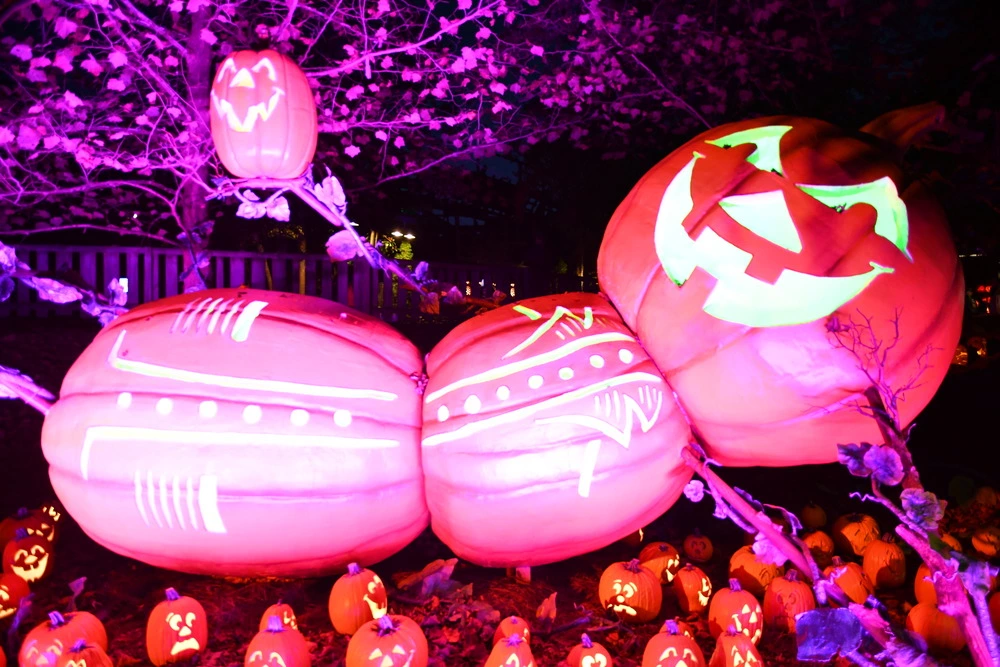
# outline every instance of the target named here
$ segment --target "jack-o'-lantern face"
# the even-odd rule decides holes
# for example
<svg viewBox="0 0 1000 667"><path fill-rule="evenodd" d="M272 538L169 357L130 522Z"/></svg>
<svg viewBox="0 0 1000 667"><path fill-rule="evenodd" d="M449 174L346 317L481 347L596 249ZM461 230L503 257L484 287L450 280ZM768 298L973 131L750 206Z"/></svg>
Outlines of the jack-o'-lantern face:
<svg viewBox="0 0 1000 667"><path fill-rule="evenodd" d="M690 647L683 647L667 646L661 653L655 667L700 667L701 663L700 659Z"/></svg>
<svg viewBox="0 0 1000 667"><path fill-rule="evenodd" d="M277 652L271 651L265 656L264 652L260 650L256 650L247 658L246 667L287 667L283 657Z"/></svg>
<svg viewBox="0 0 1000 667"><path fill-rule="evenodd" d="M382 647L374 647L368 656L368 660L372 667L410 667L415 651L412 649L408 650L400 645L396 644L386 650Z"/></svg>
<svg viewBox="0 0 1000 667"><path fill-rule="evenodd" d="M231 130L242 133L248 133L253 131L258 122L265 123L270 119L287 93L283 86L278 80L278 72L272 59L262 54L253 62L242 58L238 66L236 54L226 59L217 71L214 88L211 93L212 108L219 117L225 120ZM227 90L223 95L218 94L215 88L224 83Z"/></svg>
<svg viewBox="0 0 1000 667"><path fill-rule="evenodd" d="M52 667L65 648L64 644L58 637L54 637L45 642L42 642L36 639L31 639L27 640L22 650L22 654L25 664L37 667Z"/></svg>
<svg viewBox="0 0 1000 667"><path fill-rule="evenodd" d="M866 183L847 186L795 183L785 178L780 143L793 126L775 125L748 129L703 142L666 187L657 215L654 239L656 253L669 279L682 288L698 267L717 280L703 304L703 311L721 320L759 328L807 323L829 315L865 290L880 275L895 270L870 260L868 270L839 276L816 275L808 271L829 250L823 238L841 222L835 217L859 203L875 209L874 234L890 241L907 260L913 261L908 250L909 225L906 207L889 176ZM719 151L749 144L755 149L745 160L763 173L750 193L723 197L716 203L739 226L726 230L703 226L693 231L696 239L683 227L687 216L697 209L704 213L709 202L696 202L700 174L710 179L729 165Z"/></svg>
<svg viewBox="0 0 1000 667"><path fill-rule="evenodd" d="M4 551L3 563L5 572L15 575L29 583L40 580L48 574L50 565L50 559L49 544L46 538L40 535L32 535L19 538L8 544ZM19 529L19 535L26 535L25 529Z"/></svg>
<svg viewBox="0 0 1000 667"><path fill-rule="evenodd" d="M367 591L363 597L371 612L373 619L377 620L387 613L387 593L383 582L377 574L373 574L371 580L366 584Z"/></svg>
<svg viewBox="0 0 1000 667"><path fill-rule="evenodd" d="M609 605L615 613L631 616L636 616L637 612L629 603L635 595L637 591L636 583L628 581L624 582L620 579L615 579L612 583L614 595Z"/></svg>
<svg viewBox="0 0 1000 667"><path fill-rule="evenodd" d="M740 610L736 613L731 614L732 626L739 632L750 637L751 641L756 645L760 639L762 634L762 629L761 610L759 604L754 605L744 604Z"/></svg>
<svg viewBox="0 0 1000 667"><path fill-rule="evenodd" d="M171 612L167 614L165 621L175 638L170 651L170 656L192 655L200 651L202 647L195 634L195 624L200 622L195 613L190 611L183 613Z"/></svg>
<svg viewBox="0 0 1000 667"><path fill-rule="evenodd" d="M4 574L0 576L0 619L6 618L15 614L19 606L22 599L30 593L27 583L19 576L12 574Z"/></svg>
<svg viewBox="0 0 1000 667"><path fill-rule="evenodd" d="M754 652L735 645L730 648L730 657L729 664L732 667L738 667L756 665L761 664Z"/></svg>

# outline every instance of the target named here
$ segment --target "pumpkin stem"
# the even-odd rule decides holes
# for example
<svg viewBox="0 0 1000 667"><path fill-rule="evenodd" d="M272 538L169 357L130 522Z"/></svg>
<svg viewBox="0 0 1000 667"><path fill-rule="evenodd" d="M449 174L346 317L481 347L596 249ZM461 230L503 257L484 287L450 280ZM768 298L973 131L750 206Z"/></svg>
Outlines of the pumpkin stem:
<svg viewBox="0 0 1000 667"><path fill-rule="evenodd" d="M282 621L281 617L274 615L270 615L268 619L266 631L273 633L281 632L284 631L284 625Z"/></svg>
<svg viewBox="0 0 1000 667"><path fill-rule="evenodd" d="M729 587L731 591L736 592L742 591L742 588L738 580L734 578L729 578Z"/></svg>
<svg viewBox="0 0 1000 667"><path fill-rule="evenodd" d="M785 579L792 582L798 581L799 577L798 576L798 571L793 568L788 570L785 574Z"/></svg>
<svg viewBox="0 0 1000 667"><path fill-rule="evenodd" d="M16 529L15 534L15 540L19 541L28 538L29 534L26 528L21 527Z"/></svg>
<svg viewBox="0 0 1000 667"><path fill-rule="evenodd" d="M844 562L842 558L838 556L834 556L831 561L832 565L836 567L840 567L844 565Z"/></svg>
<svg viewBox="0 0 1000 667"><path fill-rule="evenodd" d="M388 614L386 614L378 619L377 626L378 624L378 636L383 637L396 631L397 627Z"/></svg>
<svg viewBox="0 0 1000 667"><path fill-rule="evenodd" d="M680 630L676 620L667 620L664 624L663 631L667 633L672 635L676 635L680 634Z"/></svg>
<svg viewBox="0 0 1000 667"><path fill-rule="evenodd" d="M506 646L511 647L516 647L523 643L523 639L519 633L513 633L506 638Z"/></svg>
<svg viewBox="0 0 1000 667"><path fill-rule="evenodd" d="M893 535L890 533L886 533L882 535L881 540L882 541L890 544L894 543L895 539Z"/></svg>
<svg viewBox="0 0 1000 667"><path fill-rule="evenodd" d="M593 642L586 633L581 635L581 643L584 648L589 649L593 648Z"/></svg>
<svg viewBox="0 0 1000 667"><path fill-rule="evenodd" d="M734 625L729 625L727 629L726 634L729 636L734 636L741 633L739 633Z"/></svg>
<svg viewBox="0 0 1000 667"><path fill-rule="evenodd" d="M57 628L67 624L67 622L65 618L60 612L56 611L51 611L48 615L49 620L50 624L53 628Z"/></svg>
<svg viewBox="0 0 1000 667"><path fill-rule="evenodd" d="M70 650L73 652L79 652L85 649L87 643L85 639L81 638L76 640L76 641L72 646Z"/></svg>
<svg viewBox="0 0 1000 667"><path fill-rule="evenodd" d="M20 507L15 514L16 519L22 520L28 517L30 512L27 507Z"/></svg>
<svg viewBox="0 0 1000 667"><path fill-rule="evenodd" d="M361 573L361 568L358 563L354 562L347 565L347 573L352 576L357 575Z"/></svg>
<svg viewBox="0 0 1000 667"><path fill-rule="evenodd" d="M637 559L633 559L628 562L624 564L625 569L633 573L637 573L641 571L642 567L641 562Z"/></svg>
<svg viewBox="0 0 1000 667"><path fill-rule="evenodd" d="M179 600L181 596L178 593L173 587L165 589L165 599L168 601L175 601Z"/></svg>

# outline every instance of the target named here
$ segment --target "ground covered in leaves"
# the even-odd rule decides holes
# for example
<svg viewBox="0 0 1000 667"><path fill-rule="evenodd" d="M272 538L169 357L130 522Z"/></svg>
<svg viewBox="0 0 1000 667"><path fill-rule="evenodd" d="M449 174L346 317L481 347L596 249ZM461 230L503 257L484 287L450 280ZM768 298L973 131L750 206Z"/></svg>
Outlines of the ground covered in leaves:
<svg viewBox="0 0 1000 667"><path fill-rule="evenodd" d="M430 644L431 665L458 667L484 664L497 623L512 613L528 619L534 630L532 649L539 667L560 665L583 631L609 648L619 667L637 667L647 640L666 619L681 615L669 588L659 620L636 627L621 626L602 611L595 595L600 574L611 562L637 557L640 545L621 541L599 552L532 570L532 583L521 583L501 570L486 569L460 561L451 564L449 550L428 531L401 553L373 567L390 587L390 612L408 615L422 624ZM111 553L90 540L69 518L56 547L54 576L36 586L31 608L19 628L0 620L0 632L7 633L7 656L14 656L25 632L45 618L46 611L74 607L94 612L107 626L115 667L147 663L144 638L146 617L168 586L202 601L209 615L210 639L199 663L213 667L243 664L244 652L265 608L280 599L292 605L312 650L313 665L342 666L348 639L334 633L327 612L327 599L335 576L304 580L232 580L180 574L154 568ZM922 416L911 445L927 487L950 499L956 508L975 485L996 484L995 432L997 363L951 373L939 395ZM70 365L99 329L90 321L0 318L0 364L17 368L55 392ZM841 513L861 509L875 516L886 530L894 523L878 508L849 499L850 492L863 487L837 465L774 470L721 470L724 478L765 502L785 505L795 512L810 500L826 508L831 521ZM37 507L53 498L39 444L42 418L18 402L0 402L0 515L8 515L20 506ZM684 499L645 532L645 541L664 539L677 546L696 527L715 541L715 557L703 567L717 589L726 585L728 557L743 543L743 535L731 524L712 518L710 502L695 504ZM768 631L759 644L768 665L796 665L794 637ZM965 509L949 513L947 529L961 538L983 524L997 522L995 513ZM911 552L907 587L880 595L898 620L903 618L913 600L912 577L918 563ZM707 659L714 645L704 620L692 619ZM434 342L429 334L406 332L425 349ZM444 559L429 576L414 576L439 559ZM969 665L966 653L955 657L952 664Z"/></svg>

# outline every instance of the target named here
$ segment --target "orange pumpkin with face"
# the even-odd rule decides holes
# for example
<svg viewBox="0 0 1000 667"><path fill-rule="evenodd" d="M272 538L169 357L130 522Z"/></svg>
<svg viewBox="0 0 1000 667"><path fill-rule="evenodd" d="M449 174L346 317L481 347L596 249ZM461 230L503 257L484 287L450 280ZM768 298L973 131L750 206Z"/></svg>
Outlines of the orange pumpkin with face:
<svg viewBox="0 0 1000 667"><path fill-rule="evenodd" d="M737 631L733 626L717 638L716 646L709 663L709 667L763 667L764 663L752 640L744 634Z"/></svg>
<svg viewBox="0 0 1000 667"><path fill-rule="evenodd" d="M84 639L79 639L66 651L61 654L54 663L54 667L113 667L113 662L102 647L96 644L89 643Z"/></svg>
<svg viewBox="0 0 1000 667"><path fill-rule="evenodd" d="M512 615L502 620L494 634L493 643L494 645L513 634L519 634L525 642L530 643L531 635L530 628L525 620L517 616Z"/></svg>
<svg viewBox="0 0 1000 667"><path fill-rule="evenodd" d="M4 547L2 558L4 573L16 575L28 583L40 581L49 575L52 569L52 544L41 534L29 535L25 528L18 528L14 539Z"/></svg>
<svg viewBox="0 0 1000 667"><path fill-rule="evenodd" d="M69 649L80 639L97 646L106 652L108 645L107 634L103 625L97 617L88 612L72 612L64 615L58 612L50 612L46 621L33 628L25 637L18 655L18 667L54 667L56 659Z"/></svg>
<svg viewBox="0 0 1000 667"><path fill-rule="evenodd" d="M653 542L645 547L640 553L639 558L640 562L659 576L662 583L667 584L671 583L676 573L680 568L680 556L677 550L667 542Z"/></svg>
<svg viewBox="0 0 1000 667"><path fill-rule="evenodd" d="M357 563L350 563L347 569L347 573L338 578L331 590L328 605L329 616L336 631L345 635L351 635L364 624L382 617L387 613L387 593L383 582L379 576L369 569L360 567Z"/></svg>
<svg viewBox="0 0 1000 667"><path fill-rule="evenodd" d="M602 606L612 611L622 620L631 623L643 623L656 617L659 613L662 603L662 591L659 577L640 563L638 559L627 562L614 563L605 570L599 582L599 596Z"/></svg>
<svg viewBox="0 0 1000 667"><path fill-rule="evenodd" d="M791 634L796 634L796 615L816 608L815 596L812 589L806 582L799 580L797 570L791 569L783 577L779 577L773 580L764 595L763 610L765 624L769 627L778 628Z"/></svg>
<svg viewBox="0 0 1000 667"><path fill-rule="evenodd" d="M282 620L284 626L294 630L298 630L298 625L295 613L291 606L278 600L279 602L267 608L261 618L259 627L259 631L263 631L268 628L270 617L275 616Z"/></svg>
<svg viewBox="0 0 1000 667"><path fill-rule="evenodd" d="M702 651L692 636L685 633L677 622L668 620L664 625L661 631L649 639L644 650L641 667L705 667L706 663Z"/></svg>
<svg viewBox="0 0 1000 667"><path fill-rule="evenodd" d="M514 634L495 644L483 667L535 667L534 659L529 643L525 642L519 635Z"/></svg>
<svg viewBox="0 0 1000 667"><path fill-rule="evenodd" d="M763 596L766 589L774 578L779 576L784 572L784 568L761 560L753 551L751 546L740 547L731 557L729 564L729 577L738 580L742 588L759 598Z"/></svg>
<svg viewBox="0 0 1000 667"><path fill-rule="evenodd" d="M56 524L60 515L57 511L55 518L49 512L47 508L32 510L23 507L18 509L15 514L0 522L0 547L7 544L15 535L18 529L24 528L30 536L37 534L44 537L50 542L57 541Z"/></svg>
<svg viewBox="0 0 1000 667"><path fill-rule="evenodd" d="M307 643L303 636L296 630L288 627L284 623L282 617L277 615L269 617L266 628L258 633L248 645L244 662L244 667L310 667L311 660Z"/></svg>
<svg viewBox="0 0 1000 667"><path fill-rule="evenodd" d="M377 619L364 624L351 638L348 644L345 661L345 667L426 667L428 659L428 647L426 637L418 624L408 617L393 615L385 615Z"/></svg>
<svg viewBox="0 0 1000 667"><path fill-rule="evenodd" d="M759 642L763 632L764 622L763 612L760 604L752 594L742 589L738 580L730 579L728 588L719 589L711 599L708 614L709 632L716 637L722 634L725 629L731 626L751 639L754 645Z"/></svg>
<svg viewBox="0 0 1000 667"><path fill-rule="evenodd" d="M315 152L317 139L317 117L313 93L303 72L291 58L272 50L258 51L239 51L228 55L217 68L211 91L210 121L212 134L219 157L226 169L235 176L247 178L263 177L290 179L300 177L311 162Z"/></svg>
<svg viewBox="0 0 1000 667"><path fill-rule="evenodd" d="M597 642L593 642L587 634L582 634L580 644L573 647L567 657L566 662L569 667L613 667L614 662L609 652L604 646Z"/></svg>
<svg viewBox="0 0 1000 667"><path fill-rule="evenodd" d="M696 530L693 534L686 537L683 543L683 549L686 556L692 561L702 563L709 561L714 553L714 549L711 540Z"/></svg>
<svg viewBox="0 0 1000 667"><path fill-rule="evenodd" d="M710 578L699 568L689 563L678 571L674 578L673 584L679 607L684 613L700 613L708 607L712 592L712 586Z"/></svg>
<svg viewBox="0 0 1000 667"><path fill-rule="evenodd" d="M878 523L873 517L859 513L854 513L838 517L832 527L832 536L837 547L841 554L848 556L852 555L862 557L869 544L880 537L880 529Z"/></svg>
<svg viewBox="0 0 1000 667"><path fill-rule="evenodd" d="M4 573L0 577L0 620L14 615L17 611L20 605L21 600L29 594L30 590L27 582L17 575Z"/></svg>
<svg viewBox="0 0 1000 667"><path fill-rule="evenodd" d="M152 611L147 622L146 639L147 652L152 663L157 667L161 667L166 664L187 660L205 649L208 637L207 617L203 606L193 598L179 595L175 589L169 587L165 592L165 599L157 604Z"/></svg>
<svg viewBox="0 0 1000 667"><path fill-rule="evenodd" d="M927 404L944 377L961 331L964 291L963 273L942 210L919 184L906 188L901 168L868 137L814 119L785 116L732 123L706 131L651 168L613 213L598 255L598 276L602 287L664 374L712 457L724 465L796 465L837 461L837 443L874 441L881 436L874 421L852 407L870 383L852 354L834 344L827 326L832 315L844 322L859 312L873 319L876 340L891 340L896 311L900 311L900 341L889 358L885 381L894 386L906 383L925 362L933 365L899 407L904 426Z"/></svg>

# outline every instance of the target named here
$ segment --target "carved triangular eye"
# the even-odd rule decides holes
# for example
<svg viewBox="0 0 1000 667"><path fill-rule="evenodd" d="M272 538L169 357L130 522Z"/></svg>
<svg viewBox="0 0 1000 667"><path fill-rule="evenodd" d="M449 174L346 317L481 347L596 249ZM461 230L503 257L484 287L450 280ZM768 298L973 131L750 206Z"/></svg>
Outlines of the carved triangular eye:
<svg viewBox="0 0 1000 667"><path fill-rule="evenodd" d="M670 657L674 657L678 656L676 647L667 647L661 654L658 661L662 661Z"/></svg>
<svg viewBox="0 0 1000 667"><path fill-rule="evenodd" d="M281 667L286 667L286 664L282 657L279 653L275 652L271 652L269 656L268 662L278 665Z"/></svg>
<svg viewBox="0 0 1000 667"><path fill-rule="evenodd" d="M261 650L257 650L252 653L248 659L248 662L253 662L256 660L263 660L263 655Z"/></svg>
<svg viewBox="0 0 1000 667"><path fill-rule="evenodd" d="M380 648L376 647L370 654L368 657L369 660L374 660L383 656L383 654Z"/></svg>
<svg viewBox="0 0 1000 667"><path fill-rule="evenodd" d="M266 69L269 80L273 82L277 79L276 71L269 58L261 58L252 68L253 73L257 73L262 69Z"/></svg>
<svg viewBox="0 0 1000 667"><path fill-rule="evenodd" d="M392 650L392 653L399 655L405 655L406 651L400 646L399 645L395 645Z"/></svg>

